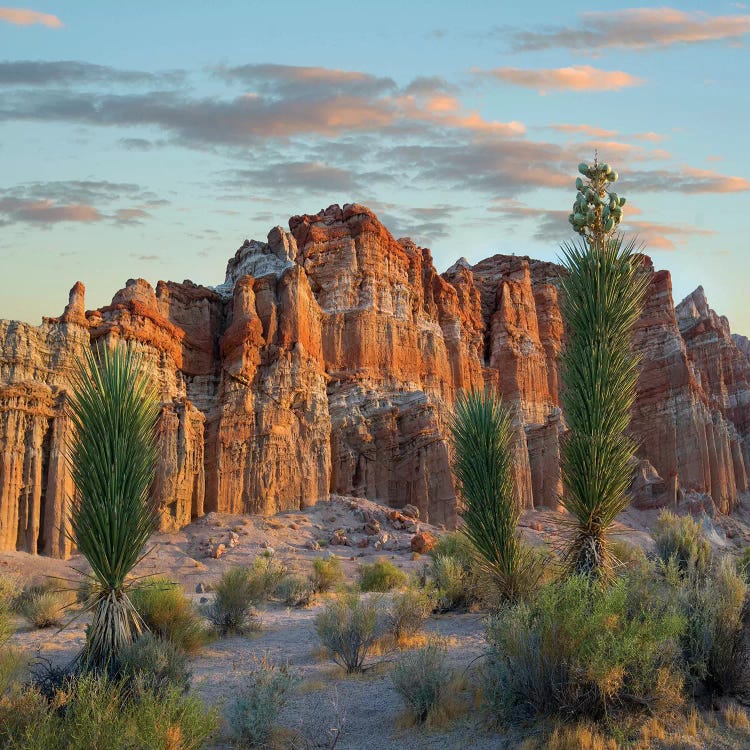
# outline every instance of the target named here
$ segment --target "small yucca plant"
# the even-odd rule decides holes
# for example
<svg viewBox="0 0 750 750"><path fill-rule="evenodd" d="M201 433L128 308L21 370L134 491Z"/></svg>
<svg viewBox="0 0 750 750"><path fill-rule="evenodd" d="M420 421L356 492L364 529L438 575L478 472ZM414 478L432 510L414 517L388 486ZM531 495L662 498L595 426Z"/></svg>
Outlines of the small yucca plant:
<svg viewBox="0 0 750 750"><path fill-rule="evenodd" d="M155 515L149 496L156 458L155 428L159 413L159 405L154 389L140 367L140 359L129 346L120 344L110 348L101 345L95 353L89 350L81 361L73 378L70 410L75 430L69 444L71 469L77 492L72 500L71 538L91 566L93 585L87 604L93 615L80 661L85 668L101 669L113 665L119 654L145 627L127 595L129 574L138 561L155 525Z"/></svg>
<svg viewBox="0 0 750 750"><path fill-rule="evenodd" d="M624 242L622 236L613 236L611 223L604 224L600 206L593 215L591 232L580 240L562 245L563 263L567 273L562 279L561 312L568 336L561 369L563 407L569 431L562 445L561 466L564 489L562 504L572 516L569 542L565 557L573 572L604 578L611 575L612 561L608 532L617 515L627 507L632 474L630 464L636 445L627 432L636 391L640 360L631 345L633 327L640 316L649 278L643 271L639 248L635 241ZM591 189L600 203L607 201L605 165L595 163L591 169Z"/></svg>
<svg viewBox="0 0 750 750"><path fill-rule="evenodd" d="M514 601L522 596L538 579L536 558L529 549L523 546L517 532L520 510L515 498L513 467L513 431L511 414L491 392L472 391L461 395L457 401L453 418L450 424L450 433L453 452L453 469L459 493L464 503L462 532L469 540L478 565L493 581L503 599Z"/></svg>

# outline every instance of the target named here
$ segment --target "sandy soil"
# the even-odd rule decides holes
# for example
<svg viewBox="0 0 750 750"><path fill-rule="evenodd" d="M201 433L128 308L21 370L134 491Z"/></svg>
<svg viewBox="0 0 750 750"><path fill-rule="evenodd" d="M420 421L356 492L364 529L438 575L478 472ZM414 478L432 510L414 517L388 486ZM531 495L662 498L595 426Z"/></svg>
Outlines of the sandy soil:
<svg viewBox="0 0 750 750"><path fill-rule="evenodd" d="M402 703L391 683L389 672L399 653L378 657L379 663L362 676L348 677L321 655L313 625L314 617L324 605L322 601L307 609L291 609L273 602L261 609L262 631L249 637L231 637L214 641L192 660L193 687L209 704L228 702L247 678L254 659L266 653L277 662L288 662L303 679L280 719L280 725L307 737L309 748L329 747L331 727L344 723L337 750L464 749L488 750L507 746L505 738L482 729L471 711L450 725L450 731L430 731L401 728ZM267 518L209 515L173 535L155 534L153 551L137 566L136 575L166 575L180 583L197 604L212 596L195 591L199 584L209 586L230 566L246 564L268 547L293 570L308 572L312 559L333 553L341 557L348 580L355 580L358 563L386 556L408 572L420 570L426 559L413 559L409 544L414 530L394 529L381 505L364 500L337 497L303 512L290 512ZM460 673L479 668L484 647L482 613L434 615L426 630L448 639L450 664ZM32 630L20 620L12 641L33 655L60 665L73 658L83 643L86 620L82 617L62 630ZM79 556L63 561L20 553L0 553L0 574L20 574L25 581L39 581L48 576L65 578L75 585L86 566ZM716 546L738 551L750 541L750 514L743 507L733 518L704 519L709 536ZM313 542L330 540L335 529L342 529L355 544L363 538L363 520L377 519L387 536L386 549L374 550L372 536L368 547L332 546L315 551ZM620 517L620 535L627 541L648 548L654 544L648 532L659 511L628 511ZM526 513L522 520L523 533L533 544L556 543L555 513ZM208 547L226 542L227 552L217 560L207 556ZM443 530L419 523L420 527L439 535Z"/></svg>

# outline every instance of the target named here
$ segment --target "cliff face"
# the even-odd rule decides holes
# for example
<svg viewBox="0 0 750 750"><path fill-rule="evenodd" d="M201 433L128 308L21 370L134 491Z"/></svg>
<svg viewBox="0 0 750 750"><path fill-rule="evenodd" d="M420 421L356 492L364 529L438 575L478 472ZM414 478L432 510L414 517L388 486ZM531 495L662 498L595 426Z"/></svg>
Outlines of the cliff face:
<svg viewBox="0 0 750 750"><path fill-rule="evenodd" d="M452 524L457 514L446 436L452 405L461 389L492 386L515 408L516 494L523 507L556 507L560 491L559 452L564 420L559 404L559 355L565 339L557 297L558 266L515 256L495 256L472 266L463 259L439 276L428 251L405 239L396 241L367 208L348 205L290 219L290 232L273 228L266 243L246 241L228 263L226 281L216 289L185 283L129 281L106 308L85 312L83 284L75 285L62 317L45 319L40 327L0 320L0 547L63 556L68 553L66 504L72 490L64 446L70 427L64 404L75 358L96 341L128 340L138 348L161 394L160 456L154 490L163 529L177 529L207 511L268 514L311 504L333 492L363 496L396 506L413 503L430 522ZM650 270L652 278L647 304L634 336L643 363L632 429L641 446L634 468L633 501L643 507L675 503L688 491L728 513L747 484L750 418L750 360L726 322L709 309L701 289L674 309L669 273Z"/></svg>

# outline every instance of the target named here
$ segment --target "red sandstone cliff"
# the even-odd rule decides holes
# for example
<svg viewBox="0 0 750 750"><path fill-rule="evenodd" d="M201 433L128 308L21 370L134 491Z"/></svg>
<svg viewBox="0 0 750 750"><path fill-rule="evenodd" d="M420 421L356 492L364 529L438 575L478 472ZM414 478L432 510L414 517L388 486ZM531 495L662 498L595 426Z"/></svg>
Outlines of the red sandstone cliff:
<svg viewBox="0 0 750 750"><path fill-rule="evenodd" d="M560 490L559 439L565 423L559 407L558 359L565 338L557 298L558 266L515 256L495 256L472 266L462 259L440 276L428 252L407 239L396 241L365 206L348 205L290 219L290 232L273 228L266 243L246 241L227 265L226 281L215 289L190 283L129 281L106 308L85 312L83 284L75 284L62 317L45 319L40 327L0 320L0 547L63 556L70 551L66 535L66 499L73 490L65 462L66 390L75 358L94 341L124 339L138 347L161 393L160 458L154 490L163 529L176 529L209 510L266 514L311 504L333 492L364 496L394 505L415 504L431 522L454 522L456 506L445 436L452 403L462 388L495 386L516 412L516 484L519 503L526 507L556 507ZM687 493L728 513L747 486L750 419L750 360L726 322L709 308L700 289L674 309L669 272L648 270L653 276L647 304L634 336L643 363L632 429L641 446L635 466L634 503L647 506L675 503Z"/></svg>

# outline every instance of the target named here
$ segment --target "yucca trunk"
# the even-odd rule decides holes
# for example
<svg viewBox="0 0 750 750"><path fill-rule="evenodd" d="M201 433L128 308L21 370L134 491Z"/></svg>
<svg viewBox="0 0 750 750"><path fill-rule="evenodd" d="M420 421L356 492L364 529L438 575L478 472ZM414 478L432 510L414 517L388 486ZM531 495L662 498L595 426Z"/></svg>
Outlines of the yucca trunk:
<svg viewBox="0 0 750 750"><path fill-rule="evenodd" d="M616 516L627 507L632 471L629 463L637 446L627 432L636 391L640 358L633 352L631 343L633 326L639 318L648 281L634 243L623 244L622 237L580 241L562 246L567 275L562 279L561 311L567 334L567 343L561 361L562 401L569 431L562 444L561 467L564 489L562 504L572 516L566 559L572 571L595 577L609 577L612 565L608 535Z"/></svg>
<svg viewBox="0 0 750 750"><path fill-rule="evenodd" d="M141 633L143 625L127 594L128 576L137 563L154 528L155 515L149 497L156 458L155 427L160 409L153 388L141 371L141 360L130 347L120 344L112 348L100 346L95 354L89 350L74 375L70 408L75 431L70 443L70 462L77 495L72 499L71 538L92 567L93 591L87 605L93 612L81 660L83 667L99 669L115 664L119 652Z"/></svg>

